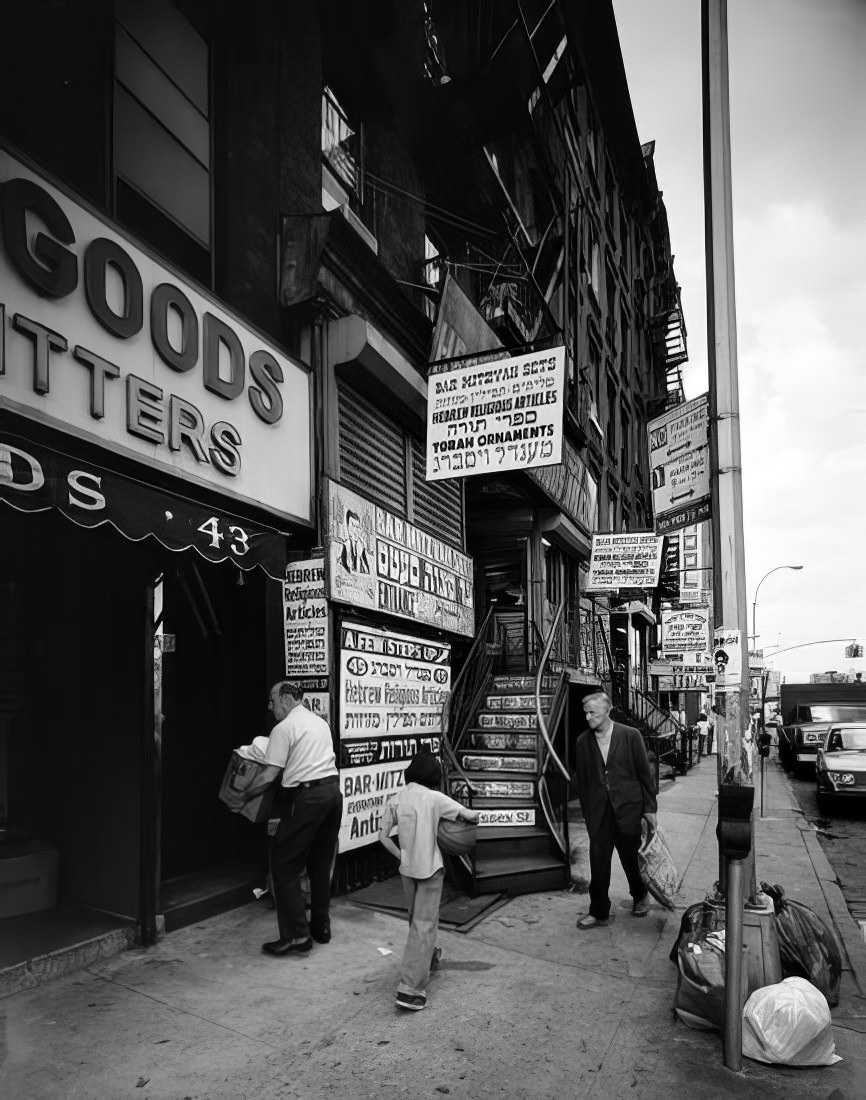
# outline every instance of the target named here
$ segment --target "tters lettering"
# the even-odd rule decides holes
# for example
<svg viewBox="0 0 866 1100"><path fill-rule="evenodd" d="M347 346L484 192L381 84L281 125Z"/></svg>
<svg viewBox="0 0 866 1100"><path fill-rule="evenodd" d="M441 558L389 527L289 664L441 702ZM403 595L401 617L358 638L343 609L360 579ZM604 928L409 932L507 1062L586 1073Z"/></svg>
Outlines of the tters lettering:
<svg viewBox="0 0 866 1100"><path fill-rule="evenodd" d="M45 298L59 301L80 292L93 319L120 342L131 339L147 328L154 351L165 368L168 383L174 374L200 370L202 387L229 403L245 397L257 417L267 425L278 423L284 413L280 385L284 380L282 366L270 352L260 347L247 357L239 336L225 320L206 309L197 310L180 287L164 281L146 292L134 258L115 240L98 236L76 250L74 229L60 204L36 182L16 177L2 185L0 223L6 255L23 280ZM200 464L211 464L227 476L237 476L241 468L241 435L230 422L221 420L207 426L197 405L131 373L120 384L121 367L78 344L70 348L66 335L18 312L10 317L11 326L32 343L32 384L35 394L50 394L52 368L60 355L83 368L82 383L89 388L90 415L95 421L104 418L106 386L124 384L127 432L177 452L186 447Z"/></svg>

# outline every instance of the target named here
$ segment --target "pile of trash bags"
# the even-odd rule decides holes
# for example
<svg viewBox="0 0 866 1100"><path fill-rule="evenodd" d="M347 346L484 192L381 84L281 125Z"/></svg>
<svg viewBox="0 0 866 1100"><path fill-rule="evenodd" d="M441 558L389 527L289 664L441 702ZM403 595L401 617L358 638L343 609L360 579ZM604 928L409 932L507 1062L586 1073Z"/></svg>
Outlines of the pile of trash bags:
<svg viewBox="0 0 866 1100"><path fill-rule="evenodd" d="M746 1002L743 1013L742 1051L745 1056L760 1062L796 1066L827 1066L842 1060L835 1052L831 1026L831 1016L826 997L810 982L800 977L790 977L777 984L764 987L753 992Z"/></svg>
<svg viewBox="0 0 866 1100"><path fill-rule="evenodd" d="M793 899L786 898L784 889L777 884L772 885L762 882L761 889L773 899L783 977L803 977L823 993L831 1007L838 1005L842 966L842 951L836 932L827 926L811 909Z"/></svg>

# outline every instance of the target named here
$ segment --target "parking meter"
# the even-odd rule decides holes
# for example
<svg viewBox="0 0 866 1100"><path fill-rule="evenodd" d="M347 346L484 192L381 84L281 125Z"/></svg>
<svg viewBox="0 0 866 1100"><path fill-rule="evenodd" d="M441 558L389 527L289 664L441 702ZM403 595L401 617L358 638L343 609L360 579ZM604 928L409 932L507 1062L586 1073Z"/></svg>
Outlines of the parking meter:
<svg viewBox="0 0 866 1100"><path fill-rule="evenodd" d="M772 736L766 732L761 733L758 739L758 750L760 757L768 757L770 754L770 750L772 742Z"/></svg>

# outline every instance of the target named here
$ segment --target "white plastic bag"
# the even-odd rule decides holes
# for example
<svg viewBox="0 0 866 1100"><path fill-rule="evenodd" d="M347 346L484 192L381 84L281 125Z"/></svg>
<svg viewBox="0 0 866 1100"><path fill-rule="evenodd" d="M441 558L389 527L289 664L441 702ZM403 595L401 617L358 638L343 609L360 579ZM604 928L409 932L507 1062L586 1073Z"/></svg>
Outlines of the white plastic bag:
<svg viewBox="0 0 866 1100"><path fill-rule="evenodd" d="M661 830L657 829L651 838L647 841L647 830L645 820L642 824L643 842L638 854L639 868L643 882L650 894L670 911L674 908L673 898L677 891L679 883L678 871Z"/></svg>
<svg viewBox="0 0 866 1100"><path fill-rule="evenodd" d="M743 1055L757 1061L797 1066L818 1066L831 1065L841 1060L835 1053L835 1045L831 1029L831 1015L826 997L814 986L803 978L791 977L779 983L758 989L748 998L743 1011Z"/></svg>

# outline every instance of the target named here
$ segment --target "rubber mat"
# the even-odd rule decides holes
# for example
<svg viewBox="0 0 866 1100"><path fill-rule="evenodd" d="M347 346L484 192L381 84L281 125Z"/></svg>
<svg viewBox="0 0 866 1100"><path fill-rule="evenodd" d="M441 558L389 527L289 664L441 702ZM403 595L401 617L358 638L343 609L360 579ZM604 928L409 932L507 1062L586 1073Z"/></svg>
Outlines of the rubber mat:
<svg viewBox="0 0 866 1100"><path fill-rule="evenodd" d="M443 888L439 924L459 932L468 932L487 916L503 906L509 899L507 895L501 893L481 895L471 899L452 884L446 881ZM408 920L408 912L404 903L401 877L398 875L352 892L346 898L351 902Z"/></svg>

